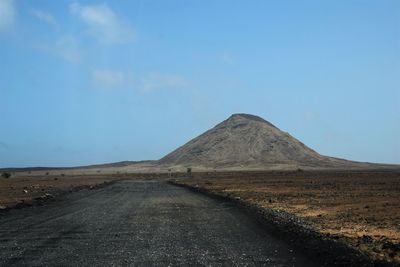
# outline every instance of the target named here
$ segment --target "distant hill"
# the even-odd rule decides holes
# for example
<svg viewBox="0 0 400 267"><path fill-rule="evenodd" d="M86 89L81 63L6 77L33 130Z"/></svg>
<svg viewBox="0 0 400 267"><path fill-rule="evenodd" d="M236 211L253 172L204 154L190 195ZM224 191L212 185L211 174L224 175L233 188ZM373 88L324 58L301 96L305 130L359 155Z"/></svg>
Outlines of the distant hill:
<svg viewBox="0 0 400 267"><path fill-rule="evenodd" d="M369 166L371 164L355 162L324 156L311 149L289 134L282 131L269 122L257 116L246 114L234 114L226 120L180 147L171 153L160 159L158 163L167 166L199 166L211 168L246 168L268 169L274 166L302 166L316 168L359 167Z"/></svg>
<svg viewBox="0 0 400 267"><path fill-rule="evenodd" d="M60 170L66 170L73 169L71 170L82 169L97 169L108 168L125 167L134 165L145 164L150 164L157 161L146 160L148 161L122 161L118 162L110 163L99 164L82 166L72 167L25 167L17 168L19 167L11 168L0 168L0 171L6 172L27 171L39 171Z"/></svg>
<svg viewBox="0 0 400 267"><path fill-rule="evenodd" d="M78 167L52 168L41 167L33 168L5 168L0 171L22 172L27 173L34 172L39 175L44 175L48 170L53 170L52 174L70 173L74 174L84 173L88 174L109 173L149 172L184 171L189 167L195 170L291 170L300 168L311 169L400 169L400 165L378 164L350 161L321 155L287 133L282 131L269 122L257 116L246 114L234 114L227 119L159 160L147 161L127 161Z"/></svg>

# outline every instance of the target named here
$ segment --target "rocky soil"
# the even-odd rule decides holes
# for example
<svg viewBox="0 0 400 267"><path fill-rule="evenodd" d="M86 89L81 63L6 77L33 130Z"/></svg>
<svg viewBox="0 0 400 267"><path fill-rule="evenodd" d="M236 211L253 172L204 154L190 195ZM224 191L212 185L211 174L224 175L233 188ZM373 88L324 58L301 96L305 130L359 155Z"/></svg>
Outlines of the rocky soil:
<svg viewBox="0 0 400 267"><path fill-rule="evenodd" d="M396 264L400 264L400 172L383 171L345 172L297 171L295 172L227 172L223 173L213 172L198 174L193 174L188 178L175 179L177 183L206 190L213 194L239 200L266 210L291 214L295 216L324 236L334 240L338 240L355 248L375 260Z"/></svg>

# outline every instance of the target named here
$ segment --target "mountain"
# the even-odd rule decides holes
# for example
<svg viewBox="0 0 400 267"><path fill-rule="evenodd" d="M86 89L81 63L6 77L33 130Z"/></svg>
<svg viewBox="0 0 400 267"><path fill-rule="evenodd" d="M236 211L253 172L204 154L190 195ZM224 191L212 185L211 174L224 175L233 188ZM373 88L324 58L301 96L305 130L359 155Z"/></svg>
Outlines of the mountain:
<svg viewBox="0 0 400 267"><path fill-rule="evenodd" d="M299 167L324 168L349 167L356 166L361 167L369 164L366 163L359 163L320 155L320 154L305 145L295 138L279 129L269 122L257 116L246 114L234 114L226 120L175 150L158 161L160 165L173 167L178 166L216 168L239 168L248 169L252 168L265 169L284 167Z"/></svg>
<svg viewBox="0 0 400 267"><path fill-rule="evenodd" d="M4 168L0 171L19 172L23 175L44 175L50 170L53 175L67 174L72 175L88 174L145 173L174 171L185 171L189 167L196 171L221 170L295 170L299 168L304 169L326 169L359 170L374 169L384 170L399 169L400 165L364 163L345 160L321 155L287 133L282 131L269 122L257 116L246 114L235 114L227 119L159 160L143 161L136 162L130 161L75 167L53 168Z"/></svg>

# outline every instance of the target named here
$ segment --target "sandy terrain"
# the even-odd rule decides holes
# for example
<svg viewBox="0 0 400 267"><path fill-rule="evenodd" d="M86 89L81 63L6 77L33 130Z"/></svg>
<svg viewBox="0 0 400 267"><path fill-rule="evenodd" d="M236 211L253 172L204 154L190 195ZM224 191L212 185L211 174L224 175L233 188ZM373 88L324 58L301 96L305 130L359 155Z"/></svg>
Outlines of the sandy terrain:
<svg viewBox="0 0 400 267"><path fill-rule="evenodd" d="M309 172L300 171L296 172L242 172L220 173L214 172L199 174L194 174L188 179L178 179L178 182L196 187L205 188L217 194L234 197L238 197L245 201L254 203L265 208L290 212L302 218L320 232L345 242L365 252L374 258L400 263L400 172L389 171L385 172L379 171L359 172Z"/></svg>

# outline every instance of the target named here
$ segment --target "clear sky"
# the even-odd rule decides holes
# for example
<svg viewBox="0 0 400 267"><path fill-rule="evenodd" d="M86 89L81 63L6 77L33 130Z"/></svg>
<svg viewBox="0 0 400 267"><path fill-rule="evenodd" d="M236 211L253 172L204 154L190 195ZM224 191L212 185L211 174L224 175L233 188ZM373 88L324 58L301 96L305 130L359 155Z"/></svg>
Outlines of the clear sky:
<svg viewBox="0 0 400 267"><path fill-rule="evenodd" d="M170 0L67 1L41 0L30 1L0 0L0 167L21 166L68 166L129 160L157 159L228 117L233 113L249 113L261 116L322 154L361 161L400 163L400 1L375 0L300 1Z"/></svg>

